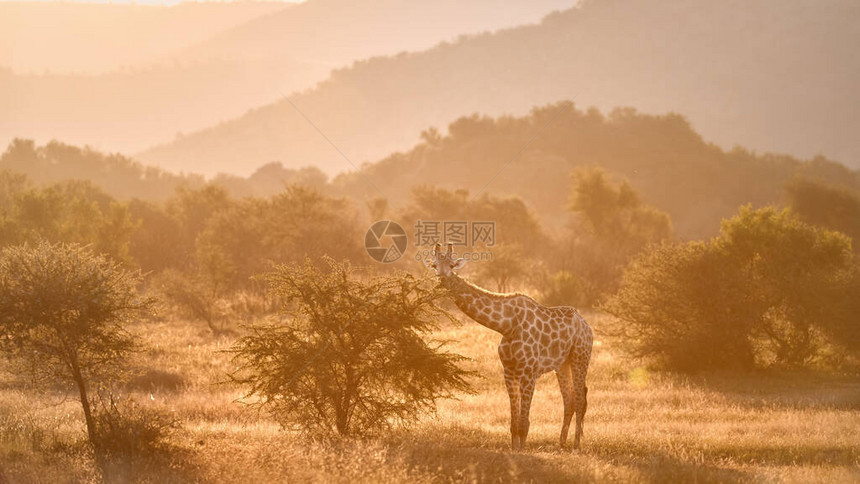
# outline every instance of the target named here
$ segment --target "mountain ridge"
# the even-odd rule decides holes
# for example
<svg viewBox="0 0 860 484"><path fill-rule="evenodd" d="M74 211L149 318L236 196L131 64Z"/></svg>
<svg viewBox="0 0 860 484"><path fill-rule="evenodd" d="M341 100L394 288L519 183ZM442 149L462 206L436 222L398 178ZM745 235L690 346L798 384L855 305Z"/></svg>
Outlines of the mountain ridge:
<svg viewBox="0 0 860 484"><path fill-rule="evenodd" d="M411 147L417 133L431 125L441 129L463 113L524 115L533 106L567 98L608 111L617 106L632 106L645 113L683 112L698 131L727 150L738 144L762 152L788 152L807 159L822 154L856 167L860 162L860 141L852 134L860 130L860 120L852 113L850 100L859 100L860 60L844 46L860 44L860 33L853 22L860 19L860 4L842 1L817 2L763 0L715 4L698 0L667 2L601 0L549 15L539 24L471 36L424 51L357 61L349 69L338 69L316 87L254 109L244 115L139 153L140 159L166 167L179 166L211 173L222 171L242 174L258 163L280 161L291 167L314 163L332 175L344 167L337 154L293 106L299 109L356 164Z"/></svg>
<svg viewBox="0 0 860 484"><path fill-rule="evenodd" d="M456 1L376 0L358 3L347 0L310 0L303 4L280 8L278 14L262 15L263 19L286 21L298 29L292 34L281 29L251 29L252 33L261 30L261 36L245 39L233 52L237 55L208 57L181 50L164 55L159 61L111 71L103 76L20 74L0 67L0 145L18 137L33 138L43 143L55 138L69 143L90 145L108 151L137 152L153 145L240 115L255 106L263 105L288 93L308 89L327 77L333 65L347 65L358 58L394 53L409 45L432 45L456 35L507 25L523 11L530 11L533 17L559 4L569 4L576 0L540 0L536 2L521 0L500 4L492 0L471 1L466 9ZM428 23L422 14L424 10L434 10L436 18L457 18L456 22ZM354 22L352 31L329 28L338 23ZM290 45L289 39L309 37L304 44ZM176 170L188 171L188 167L176 166ZM420 9L414 13L405 7Z"/></svg>

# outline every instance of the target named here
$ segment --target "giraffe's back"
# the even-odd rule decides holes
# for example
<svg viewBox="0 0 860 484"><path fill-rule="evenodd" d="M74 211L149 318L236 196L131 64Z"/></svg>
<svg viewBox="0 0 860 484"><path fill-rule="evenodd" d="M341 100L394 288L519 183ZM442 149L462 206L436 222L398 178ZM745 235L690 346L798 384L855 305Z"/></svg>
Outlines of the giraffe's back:
<svg viewBox="0 0 860 484"><path fill-rule="evenodd" d="M556 370L572 355L578 358L589 358L593 341L593 330L575 308L564 306L549 307L543 306L528 298L520 321L521 329L519 336L513 338L510 342L515 349L523 348L523 353L527 360L533 363L540 374Z"/></svg>

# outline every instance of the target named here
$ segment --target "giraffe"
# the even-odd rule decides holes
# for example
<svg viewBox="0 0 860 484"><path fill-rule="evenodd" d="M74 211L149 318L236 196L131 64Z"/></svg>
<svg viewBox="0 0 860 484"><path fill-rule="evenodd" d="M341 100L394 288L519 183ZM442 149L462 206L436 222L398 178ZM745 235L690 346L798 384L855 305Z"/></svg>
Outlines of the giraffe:
<svg viewBox="0 0 860 484"><path fill-rule="evenodd" d="M495 293L479 287L461 278L455 273L465 265L465 258L454 259L452 244L448 244L447 253L442 253L440 244L436 244L432 258L425 263L433 269L457 306L471 319L503 335L498 349L510 402L511 420L511 446L513 450L524 449L529 429L529 412L537 378L550 371L556 372L564 404L564 414L560 436L560 446L566 446L571 419L576 414L574 448L579 450L587 404L586 376L591 356L593 340L593 330L575 308L563 306L545 307L528 296L516 293L508 294Z"/></svg>

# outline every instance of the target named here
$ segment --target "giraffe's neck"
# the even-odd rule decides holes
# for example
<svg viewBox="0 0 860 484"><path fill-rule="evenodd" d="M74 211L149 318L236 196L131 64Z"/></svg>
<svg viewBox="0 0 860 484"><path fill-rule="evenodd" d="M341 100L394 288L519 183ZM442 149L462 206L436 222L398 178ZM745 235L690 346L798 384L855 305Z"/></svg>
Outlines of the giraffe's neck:
<svg viewBox="0 0 860 484"><path fill-rule="evenodd" d="M456 275L441 277L441 284L447 288L452 299L461 311L480 324L499 333L508 334L514 329L516 311L510 295L499 294L488 291L462 279Z"/></svg>

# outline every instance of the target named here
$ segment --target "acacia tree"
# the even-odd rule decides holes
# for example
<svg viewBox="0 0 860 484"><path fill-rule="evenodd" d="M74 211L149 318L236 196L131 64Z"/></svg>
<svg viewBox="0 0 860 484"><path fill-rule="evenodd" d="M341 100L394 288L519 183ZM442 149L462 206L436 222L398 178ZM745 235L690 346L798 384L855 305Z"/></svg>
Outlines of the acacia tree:
<svg viewBox="0 0 860 484"><path fill-rule="evenodd" d="M81 246L41 242L34 246L25 245L3 248L0 252L0 349L16 373L28 375L41 382L65 382L77 388L90 442L99 445L97 425L93 415L93 398L91 389L94 385L110 382L123 369L125 358L135 347L135 341L123 326L151 306L152 301L139 298L136 289L141 275L123 270L118 264Z"/></svg>
<svg viewBox="0 0 860 484"><path fill-rule="evenodd" d="M321 270L307 258L304 265L281 266L263 277L269 282L272 293L283 300L287 323L250 327L250 334L238 340L231 350L240 369L231 376L238 383L250 386L247 397L257 397L257 405L270 411L284 427L322 434L359 435L414 420L421 412L434 409L436 399L454 396L454 392L471 390L466 378L471 374L457 365L464 357L443 351L443 342L426 340L427 333L437 328L437 319L454 318L435 303L445 295L436 285L406 274L358 278L348 262L338 263L325 256Z"/></svg>

